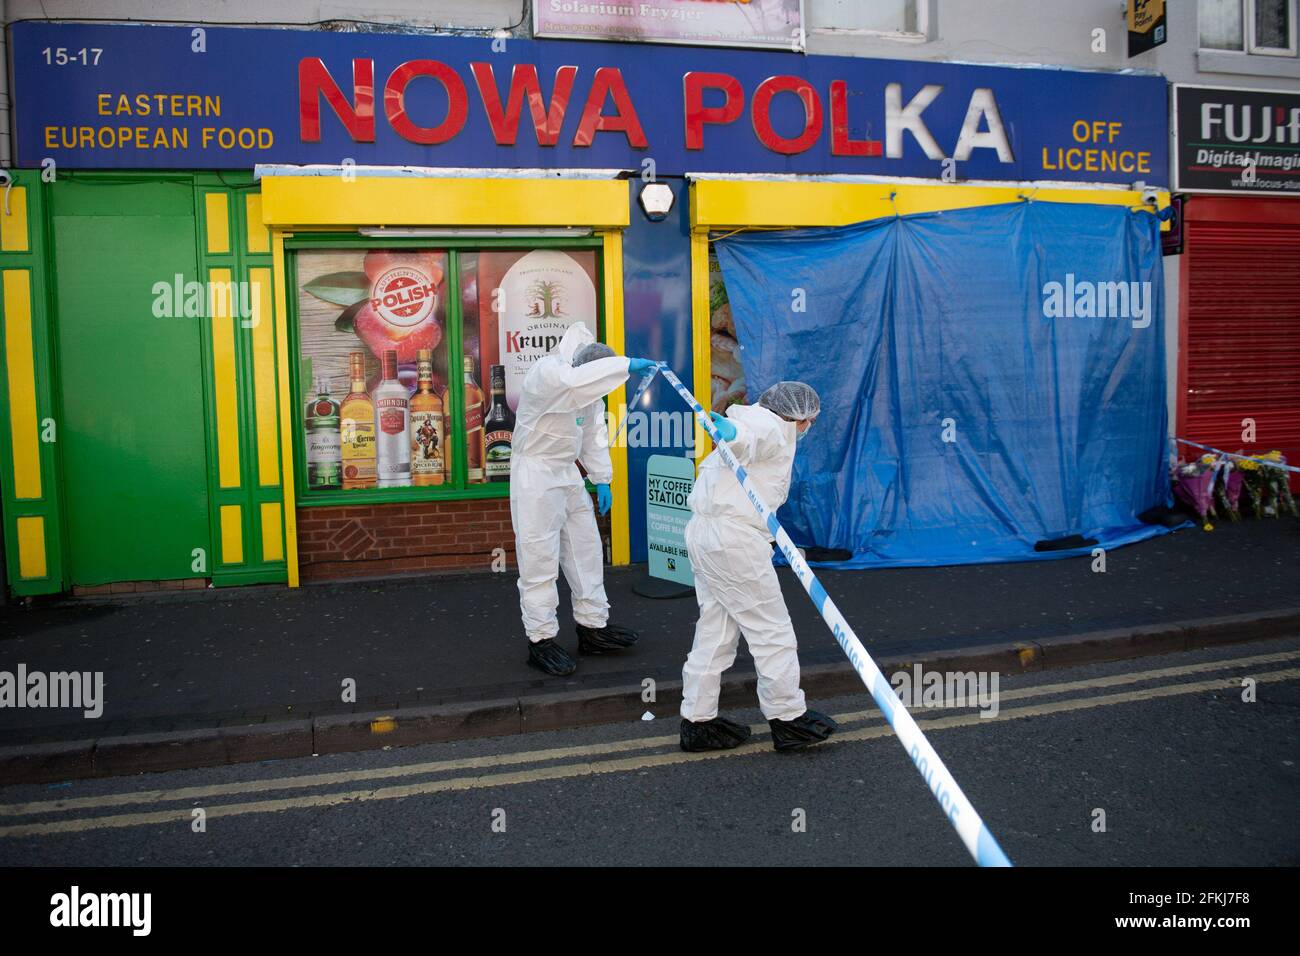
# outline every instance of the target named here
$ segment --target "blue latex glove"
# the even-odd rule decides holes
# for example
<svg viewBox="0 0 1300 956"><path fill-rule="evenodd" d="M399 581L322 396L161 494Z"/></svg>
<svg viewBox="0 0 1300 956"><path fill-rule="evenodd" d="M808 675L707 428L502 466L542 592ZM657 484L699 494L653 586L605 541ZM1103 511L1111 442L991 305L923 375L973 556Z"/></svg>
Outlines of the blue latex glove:
<svg viewBox="0 0 1300 956"><path fill-rule="evenodd" d="M643 358L629 358L629 373L634 374L646 371L658 364L656 361Z"/></svg>
<svg viewBox="0 0 1300 956"><path fill-rule="evenodd" d="M597 499L599 514L603 516L608 513L612 505L612 492L609 484L596 484Z"/></svg>
<svg viewBox="0 0 1300 956"><path fill-rule="evenodd" d="M731 441L735 439L737 432L735 426L727 419L723 416L715 412L710 412L710 416L720 436L723 441Z"/></svg>

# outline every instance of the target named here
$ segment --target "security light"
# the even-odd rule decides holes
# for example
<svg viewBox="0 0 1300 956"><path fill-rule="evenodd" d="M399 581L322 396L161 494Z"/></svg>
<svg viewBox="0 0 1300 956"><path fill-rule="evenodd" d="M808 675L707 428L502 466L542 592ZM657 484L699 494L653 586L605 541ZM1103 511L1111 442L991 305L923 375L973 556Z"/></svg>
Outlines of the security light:
<svg viewBox="0 0 1300 956"><path fill-rule="evenodd" d="M661 221L666 218L674 203L674 195L672 189L665 183L649 183L644 186L639 195L639 202L647 218L655 222Z"/></svg>

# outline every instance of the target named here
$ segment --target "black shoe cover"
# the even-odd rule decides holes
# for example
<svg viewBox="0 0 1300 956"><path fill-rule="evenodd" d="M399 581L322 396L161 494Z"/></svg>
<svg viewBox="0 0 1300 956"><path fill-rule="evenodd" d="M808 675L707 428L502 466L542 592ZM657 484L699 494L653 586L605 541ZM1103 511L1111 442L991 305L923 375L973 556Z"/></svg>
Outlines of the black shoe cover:
<svg viewBox="0 0 1300 956"><path fill-rule="evenodd" d="M576 661L559 645L552 639L545 639L538 642L530 642L527 664L553 676L568 676L577 669Z"/></svg>
<svg viewBox="0 0 1300 956"><path fill-rule="evenodd" d="M829 717L819 712L809 709L803 715L790 721L776 720L769 720L774 748L778 751L789 751L807 747L825 740L839 729L837 724Z"/></svg>
<svg viewBox="0 0 1300 956"><path fill-rule="evenodd" d="M609 651L623 650L636 644L639 636L635 631L616 625L609 624L601 628L591 628L578 623L576 630L579 640L579 652L583 654L599 654Z"/></svg>
<svg viewBox="0 0 1300 956"><path fill-rule="evenodd" d="M683 751L692 752L729 749L735 748L748 740L751 735L750 727L719 717L708 721L694 722L682 718L680 733L680 746Z"/></svg>

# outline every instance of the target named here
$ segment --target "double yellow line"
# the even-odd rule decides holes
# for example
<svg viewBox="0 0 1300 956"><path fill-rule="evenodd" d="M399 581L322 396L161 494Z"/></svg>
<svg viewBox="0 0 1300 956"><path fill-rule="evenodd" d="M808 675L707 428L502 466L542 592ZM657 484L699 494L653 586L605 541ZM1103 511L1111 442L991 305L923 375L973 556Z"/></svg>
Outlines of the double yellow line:
<svg viewBox="0 0 1300 956"><path fill-rule="evenodd" d="M694 753L680 752L677 734L403 765L180 788L135 791L80 798L0 805L0 819L105 810L125 806L182 803L188 806L0 826L0 838L40 836L114 828L189 823L193 806L202 806L208 819L335 806L349 803L388 800L631 771L739 756L752 756L765 749L766 724L754 725L755 740L734 750ZM1187 682L1166 683L1145 688L1093 696L1093 692L1134 684L1300 661L1299 650L1040 685L1001 692L999 703L1075 693L1083 695L1021 707L1001 708L995 719L968 712L917 721L924 732L994 724L999 721L1050 715L1240 687L1243 675L1263 684L1300 678L1300 668L1295 667ZM834 715L842 726L868 722L868 726L835 735L828 745L889 737L893 732L874 709ZM361 782L441 775L461 775L368 789L357 788L271 799L208 804L221 798L266 792L353 786ZM498 770L537 764L554 764L504 772Z"/></svg>

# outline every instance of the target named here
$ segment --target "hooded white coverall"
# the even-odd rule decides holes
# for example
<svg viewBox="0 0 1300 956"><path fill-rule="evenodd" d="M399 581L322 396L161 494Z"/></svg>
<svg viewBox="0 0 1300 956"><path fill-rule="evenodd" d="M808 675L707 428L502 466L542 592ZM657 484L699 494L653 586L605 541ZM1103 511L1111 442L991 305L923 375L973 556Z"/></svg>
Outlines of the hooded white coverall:
<svg viewBox="0 0 1300 956"><path fill-rule="evenodd" d="M575 368L571 362L578 349L595 339L582 322L569 326L553 354L541 357L525 376L517 409L511 460L510 500L519 574L518 585L524 630L532 643L557 636L557 573L562 569L572 593L572 605L575 622L595 629L607 625L608 604L603 583L603 550L590 497L575 462L580 459L593 484L608 484L613 477L602 398L628 380L629 359L617 356L598 359Z"/></svg>
<svg viewBox="0 0 1300 956"><path fill-rule="evenodd" d="M721 675L733 663L742 631L756 666L758 697L766 719L793 720L807 710L801 687L796 638L772 561L771 536L728 466L715 452L705 458L688 502L692 512L683 534L695 575L695 589L700 612L692 648L684 665L681 717L696 723L717 717ZM783 505L788 493L796 445L796 426L763 407L732 405L726 414L738 434L727 446L746 471L763 501L774 510Z"/></svg>

